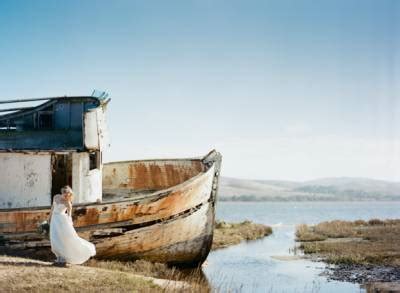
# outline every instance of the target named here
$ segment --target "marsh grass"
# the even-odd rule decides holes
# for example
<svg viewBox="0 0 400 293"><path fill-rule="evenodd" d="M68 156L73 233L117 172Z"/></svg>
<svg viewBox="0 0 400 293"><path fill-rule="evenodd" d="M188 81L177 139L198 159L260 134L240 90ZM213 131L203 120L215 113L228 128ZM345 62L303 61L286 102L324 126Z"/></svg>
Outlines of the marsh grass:
<svg viewBox="0 0 400 293"><path fill-rule="evenodd" d="M253 240L265 237L272 234L272 228L268 226L261 224L257 224L250 221L244 221L240 223L227 223L223 221L218 221L214 230L214 236L212 248L213 250L227 247L233 245L238 244L243 241Z"/></svg>
<svg viewBox="0 0 400 293"><path fill-rule="evenodd" d="M316 233L313 228L306 226L308 225L302 224L300 225L298 225L296 231L296 235L297 239L301 239L302 242L314 241L318 241L325 240L327 237Z"/></svg>
<svg viewBox="0 0 400 293"><path fill-rule="evenodd" d="M305 254L318 254L322 256L330 263L359 264L380 264L385 265L400 266L400 220L386 220L372 219L368 221L359 220L355 221L340 221L338 220L320 223L314 226L301 225L297 227L296 232L297 241L301 242L300 248L303 249Z"/></svg>

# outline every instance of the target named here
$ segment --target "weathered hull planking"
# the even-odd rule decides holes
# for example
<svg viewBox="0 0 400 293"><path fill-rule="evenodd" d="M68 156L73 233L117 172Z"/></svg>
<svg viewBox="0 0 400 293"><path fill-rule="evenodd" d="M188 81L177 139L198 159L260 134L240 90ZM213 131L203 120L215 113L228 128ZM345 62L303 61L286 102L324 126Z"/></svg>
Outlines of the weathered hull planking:
<svg viewBox="0 0 400 293"><path fill-rule="evenodd" d="M97 251L96 257L100 259L114 259L129 260L142 259L184 266L197 266L205 260L211 248L214 227L215 207L221 158L220 154L214 151L201 159L155 160L120 162L106 164L103 169L103 202L75 206L73 212L74 225L80 236L94 243ZM0 209L0 253L46 258L52 258L48 236L38 233L38 226L49 217L50 207L34 208Z"/></svg>

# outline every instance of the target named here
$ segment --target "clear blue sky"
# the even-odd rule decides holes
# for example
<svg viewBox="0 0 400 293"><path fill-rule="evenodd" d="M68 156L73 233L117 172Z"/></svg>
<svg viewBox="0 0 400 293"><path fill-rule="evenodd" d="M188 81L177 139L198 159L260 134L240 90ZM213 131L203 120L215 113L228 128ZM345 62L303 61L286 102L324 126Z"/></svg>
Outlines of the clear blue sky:
<svg viewBox="0 0 400 293"><path fill-rule="evenodd" d="M400 180L400 2L383 0L303 1L186 1L2 1L0 5L0 99L10 98L90 94L93 89L107 90L112 98L109 109L109 124L112 145L106 160L120 160L159 157L179 157L205 154L209 149L216 148L224 154L224 175L243 178L303 180L331 176L353 176Z"/></svg>

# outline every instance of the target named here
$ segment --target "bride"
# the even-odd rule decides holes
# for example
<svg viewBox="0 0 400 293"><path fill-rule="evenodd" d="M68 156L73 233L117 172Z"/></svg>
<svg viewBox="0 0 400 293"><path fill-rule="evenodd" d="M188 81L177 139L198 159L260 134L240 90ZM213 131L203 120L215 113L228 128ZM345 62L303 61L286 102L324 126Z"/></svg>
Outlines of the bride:
<svg viewBox="0 0 400 293"><path fill-rule="evenodd" d="M72 202L73 194L72 189L68 186L66 186L61 189L61 194L54 196L52 208L51 209L49 222L50 224L50 234L51 250L57 256L56 264L63 264L67 263L74 264L81 264L88 260L92 256L96 255L95 247L93 244L79 237L74 229L71 216L72 210Z"/></svg>

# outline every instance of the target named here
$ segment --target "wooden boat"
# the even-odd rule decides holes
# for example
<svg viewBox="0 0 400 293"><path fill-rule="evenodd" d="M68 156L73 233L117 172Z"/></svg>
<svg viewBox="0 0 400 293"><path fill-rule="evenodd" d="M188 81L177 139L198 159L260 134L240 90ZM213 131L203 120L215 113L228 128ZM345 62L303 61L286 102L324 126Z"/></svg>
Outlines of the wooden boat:
<svg viewBox="0 0 400 293"><path fill-rule="evenodd" d="M105 111L108 101L100 97L61 97L48 99L44 104L31 108L13 108L13 112L0 117L0 169L7 168L10 172L6 179L0 180L0 253L40 258L51 258L49 237L40 232L40 224L49 217L51 197L60 185L70 184L74 190L78 190L73 211L73 220L75 228L82 237L96 244L97 258L128 260L142 259L184 266L197 266L205 260L210 250L213 236L215 208L221 161L221 155L215 150L203 157L187 159L143 160L116 162L101 164L101 153L104 149L105 123ZM57 124L57 112L58 108L69 109L69 116L74 109L84 109L77 114L82 115L82 130L67 128L60 130L54 129ZM30 121L31 114L35 120L42 110L52 115L52 125L44 130L40 129L30 130L24 135L24 127L20 130L10 129L10 125L23 125L22 121ZM42 137L53 131L57 132L58 137L66 136L65 143L69 145L68 135L84 134L82 140L74 139L73 146L59 145ZM16 185L15 180L22 186L11 196L7 195ZM42 182L47 188L43 194L37 194ZM93 138L88 127L96 128L97 138ZM35 167L45 168L47 172L38 173ZM89 121L91 113L96 113L96 119ZM38 137L38 141L32 142L31 137ZM98 185L102 186L98 195ZM100 172L101 180L97 180Z"/></svg>

